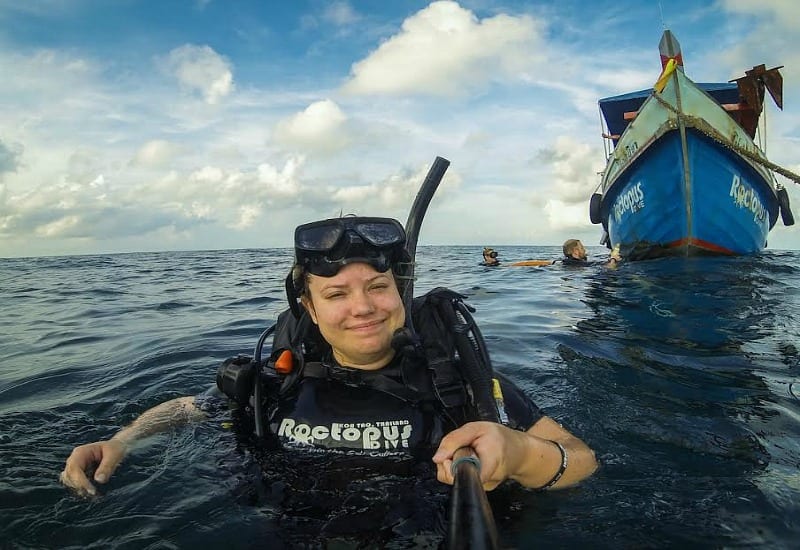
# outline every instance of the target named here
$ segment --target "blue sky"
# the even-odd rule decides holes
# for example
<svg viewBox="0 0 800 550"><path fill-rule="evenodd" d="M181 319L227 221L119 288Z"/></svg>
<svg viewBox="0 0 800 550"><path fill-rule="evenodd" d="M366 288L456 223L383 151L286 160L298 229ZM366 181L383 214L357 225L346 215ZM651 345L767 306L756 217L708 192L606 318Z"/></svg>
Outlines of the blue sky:
<svg viewBox="0 0 800 550"><path fill-rule="evenodd" d="M419 244L558 244L573 236L595 245L600 229L588 222L588 201L605 163L597 98L650 87L659 74L658 43L665 23L682 44L686 74L698 82L726 81L757 64L784 65L784 112L769 104L767 113L768 153L773 162L800 173L800 2L789 0L652 1L622 0L528 2L481 0L453 2L291 1L0 0L0 256L291 246L292 229L300 223L344 213L393 216L403 221L432 160L439 155L452 161L424 222ZM770 235L770 248L800 249L800 230L779 223ZM800 212L799 186L779 177L789 190L797 216Z"/></svg>

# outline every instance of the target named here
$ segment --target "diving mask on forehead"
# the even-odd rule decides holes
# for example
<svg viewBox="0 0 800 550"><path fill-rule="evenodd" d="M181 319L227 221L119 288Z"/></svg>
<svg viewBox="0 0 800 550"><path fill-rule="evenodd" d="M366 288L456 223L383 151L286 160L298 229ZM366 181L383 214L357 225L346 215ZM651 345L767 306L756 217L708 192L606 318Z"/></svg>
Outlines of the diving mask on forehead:
<svg viewBox="0 0 800 550"><path fill-rule="evenodd" d="M358 262L366 262L380 272L385 272L395 263L402 260L406 237L405 231L399 222L390 218L368 217L345 217L318 221L298 226L295 231L295 248L296 262L309 273L324 277L333 277L345 265Z"/></svg>

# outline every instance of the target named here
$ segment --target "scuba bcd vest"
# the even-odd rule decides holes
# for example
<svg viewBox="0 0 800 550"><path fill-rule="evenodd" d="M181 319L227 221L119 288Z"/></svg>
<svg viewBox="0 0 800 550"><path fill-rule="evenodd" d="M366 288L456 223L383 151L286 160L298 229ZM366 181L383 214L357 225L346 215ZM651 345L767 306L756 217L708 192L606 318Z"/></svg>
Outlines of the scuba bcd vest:
<svg viewBox="0 0 800 550"><path fill-rule="evenodd" d="M391 345L407 359L402 362L404 384L377 371L353 372L350 382L371 387L413 403L437 402L445 411L459 408L467 413L458 416L467 420L486 420L500 422L500 415L492 368L483 338L471 314L475 310L463 302L465 296L445 288L437 288L413 300L411 311L413 331L403 327L396 332ZM320 363L330 348L307 313L303 310L299 318L288 309L279 315L276 323L261 335L252 357L240 356L226 360L218 369L217 384L220 390L242 406L253 405L257 435L264 435L262 408L264 385L269 388L268 394L286 395L303 377L327 377L325 366ZM264 342L274 333L270 356L262 361L261 352Z"/></svg>

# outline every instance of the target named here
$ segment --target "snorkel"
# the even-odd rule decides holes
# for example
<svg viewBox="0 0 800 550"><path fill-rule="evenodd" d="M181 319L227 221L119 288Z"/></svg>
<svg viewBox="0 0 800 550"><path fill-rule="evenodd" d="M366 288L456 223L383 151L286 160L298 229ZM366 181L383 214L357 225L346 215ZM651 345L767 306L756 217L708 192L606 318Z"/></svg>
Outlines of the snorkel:
<svg viewBox="0 0 800 550"><path fill-rule="evenodd" d="M413 332L413 323L411 319L411 307L413 299L413 290L416 248L423 219L435 192L443 176L450 164L449 160L437 156L431 166L410 210L405 227L406 235L406 250L410 259L410 264L408 273L409 279L405 287L402 298L406 311L406 324Z"/></svg>
<svg viewBox="0 0 800 550"><path fill-rule="evenodd" d="M404 348L413 350L419 355L423 354L420 344L420 339L416 333L413 321L412 309L414 294L415 266L416 247L423 219L434 194L450 163L447 159L437 156L431 166L420 188L409 212L405 227L406 239L405 249L407 254L408 265L403 274L403 285L401 296L405 312L405 326L396 331L392 340L392 347L399 351Z"/></svg>

